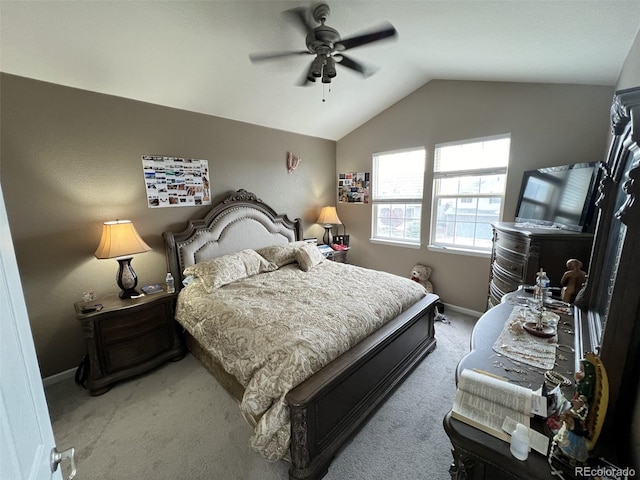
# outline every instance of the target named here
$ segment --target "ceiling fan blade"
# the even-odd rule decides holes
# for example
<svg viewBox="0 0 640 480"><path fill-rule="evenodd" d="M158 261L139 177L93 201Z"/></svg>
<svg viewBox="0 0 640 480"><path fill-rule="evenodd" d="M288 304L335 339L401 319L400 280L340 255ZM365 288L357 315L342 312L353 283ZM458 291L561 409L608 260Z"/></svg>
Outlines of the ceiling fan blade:
<svg viewBox="0 0 640 480"><path fill-rule="evenodd" d="M391 24L387 23L382 26L377 30L340 40L335 45L337 50L342 51L387 38L392 38L397 36L397 31Z"/></svg>
<svg viewBox="0 0 640 480"><path fill-rule="evenodd" d="M358 72L366 78L376 73L377 69L373 67L367 66L353 59L342 54L339 54L334 57L338 64Z"/></svg>
<svg viewBox="0 0 640 480"><path fill-rule="evenodd" d="M296 26L301 28L304 34L308 35L314 31L315 26L309 20L308 9L304 7L299 7L284 11L283 14L287 18L291 19Z"/></svg>
<svg viewBox="0 0 640 480"><path fill-rule="evenodd" d="M264 61L290 56L301 55L308 55L311 53L307 50L302 51L294 51L274 52L254 53L249 55L250 60L254 63Z"/></svg>

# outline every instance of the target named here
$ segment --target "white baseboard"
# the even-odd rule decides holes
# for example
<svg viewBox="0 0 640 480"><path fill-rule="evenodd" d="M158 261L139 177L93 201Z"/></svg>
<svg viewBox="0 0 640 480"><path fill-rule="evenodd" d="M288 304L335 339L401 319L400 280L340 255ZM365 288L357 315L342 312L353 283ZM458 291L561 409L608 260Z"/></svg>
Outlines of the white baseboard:
<svg viewBox="0 0 640 480"><path fill-rule="evenodd" d="M484 312L479 312L469 309L450 304L445 303L443 302L445 306L445 316L446 314L447 309L465 314L471 316L476 317L478 318L482 316Z"/></svg>
<svg viewBox="0 0 640 480"><path fill-rule="evenodd" d="M67 379L75 376L76 368L73 368L50 376L43 379L43 383L45 387L58 383Z"/></svg>

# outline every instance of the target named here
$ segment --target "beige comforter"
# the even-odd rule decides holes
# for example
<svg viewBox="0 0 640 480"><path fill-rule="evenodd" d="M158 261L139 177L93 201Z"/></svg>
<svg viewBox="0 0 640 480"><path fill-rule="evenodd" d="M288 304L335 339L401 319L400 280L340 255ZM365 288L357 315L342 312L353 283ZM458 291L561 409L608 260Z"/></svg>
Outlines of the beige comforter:
<svg viewBox="0 0 640 480"><path fill-rule="evenodd" d="M307 272L302 271L296 263L284 266L275 271L252 276L217 289L209 294L198 279L181 291L177 304L176 318L223 366L232 375L246 388L240 407L246 418L260 418L250 440L252 449L271 460L283 458L288 452L290 437L289 413L284 396L297 385L424 296L427 292L421 285L408 279L386 273L329 261L324 261Z"/></svg>

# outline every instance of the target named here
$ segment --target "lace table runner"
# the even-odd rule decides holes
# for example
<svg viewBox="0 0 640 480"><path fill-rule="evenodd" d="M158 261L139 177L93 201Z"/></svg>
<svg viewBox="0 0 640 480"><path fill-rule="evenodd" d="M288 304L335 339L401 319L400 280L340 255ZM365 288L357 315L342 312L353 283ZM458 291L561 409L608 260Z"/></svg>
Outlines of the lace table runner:
<svg viewBox="0 0 640 480"><path fill-rule="evenodd" d="M524 330L523 325L526 321L520 309L516 307L513 310L505 324L493 347L494 351L511 359L535 367L546 370L553 370L556 358L556 354L557 336L549 338L542 338L531 335Z"/></svg>

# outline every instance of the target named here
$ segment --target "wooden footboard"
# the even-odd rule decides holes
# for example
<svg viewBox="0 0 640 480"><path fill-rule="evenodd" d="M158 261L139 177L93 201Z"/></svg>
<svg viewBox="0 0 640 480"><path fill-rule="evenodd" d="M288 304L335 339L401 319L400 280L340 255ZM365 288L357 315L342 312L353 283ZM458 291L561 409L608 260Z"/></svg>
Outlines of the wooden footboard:
<svg viewBox="0 0 640 480"><path fill-rule="evenodd" d="M378 407L386 397L436 345L434 330L434 309L438 296L428 295L381 329L329 364L310 378L289 392L286 398L290 408L292 441L290 479L301 480L320 479L327 471L331 460L342 445L364 422L374 409Z"/></svg>
<svg viewBox="0 0 640 480"><path fill-rule="evenodd" d="M291 428L291 466L289 474L291 480L307 480L320 479L327 471L331 461L339 449L388 395L436 345L434 333L434 309L438 296L428 295L379 330L289 392L286 398L290 408ZM236 379L224 371L220 365L190 335L185 334L188 348L238 402L242 399L243 389Z"/></svg>

